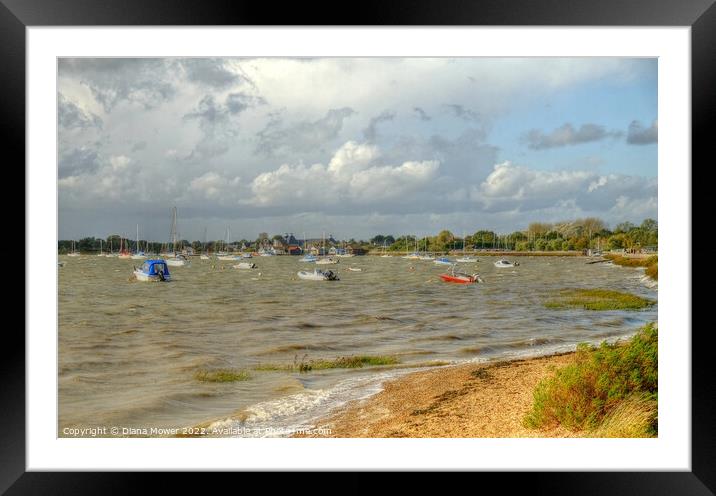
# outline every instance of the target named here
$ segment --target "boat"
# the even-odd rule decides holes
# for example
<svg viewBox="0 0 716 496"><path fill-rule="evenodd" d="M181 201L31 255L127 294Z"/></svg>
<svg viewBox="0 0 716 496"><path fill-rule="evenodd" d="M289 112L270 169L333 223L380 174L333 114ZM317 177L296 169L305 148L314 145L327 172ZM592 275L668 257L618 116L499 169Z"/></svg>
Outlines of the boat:
<svg viewBox="0 0 716 496"><path fill-rule="evenodd" d="M80 256L80 252L78 251L76 251L75 242L73 239L72 244L72 250L71 252L67 254L67 256L74 257L78 257Z"/></svg>
<svg viewBox="0 0 716 496"><path fill-rule="evenodd" d="M314 271L299 271L297 274L299 278L305 280L324 281L328 281L339 280L336 274L332 271L323 271L319 269L314 269Z"/></svg>
<svg viewBox="0 0 716 496"><path fill-rule="evenodd" d="M309 263L313 263L317 261L318 259L317 257L311 254L305 254L300 260L299 258L299 262Z"/></svg>
<svg viewBox="0 0 716 496"><path fill-rule="evenodd" d="M468 256L465 255L465 235L463 232L463 240L462 255L461 257L456 259L456 262L461 263L473 263L478 261L478 259L474 257Z"/></svg>
<svg viewBox="0 0 716 496"><path fill-rule="evenodd" d="M137 251L133 254L131 256L132 259L146 259L147 257L144 252L139 250L139 228L137 223L136 229L137 227L136 244L136 249Z"/></svg>
<svg viewBox="0 0 716 496"><path fill-rule="evenodd" d="M242 259L249 259L253 257L254 256L250 253L241 253L240 255Z"/></svg>
<svg viewBox="0 0 716 496"><path fill-rule="evenodd" d="M123 238L120 238L120 250L118 254L118 258L124 259L128 259L131 258L131 254L127 249Z"/></svg>
<svg viewBox="0 0 716 496"><path fill-rule="evenodd" d="M341 261L331 258L332 257L328 257L326 258L322 258L315 261L315 264L320 265L337 264Z"/></svg>
<svg viewBox="0 0 716 496"><path fill-rule="evenodd" d="M417 259L420 259L420 255L419 255L416 253L410 253L400 258L413 260Z"/></svg>
<svg viewBox="0 0 716 496"><path fill-rule="evenodd" d="M137 281L152 282L167 282L171 279L167 261L160 259L152 259L144 262L142 266L134 269L133 274Z"/></svg>
<svg viewBox="0 0 716 496"><path fill-rule="evenodd" d="M240 269L254 269L257 267L255 263L247 262L241 262L233 266L233 268Z"/></svg>
<svg viewBox="0 0 716 496"><path fill-rule="evenodd" d="M178 234L177 233L177 211L176 207L173 207L172 212L172 222L170 234L173 250L173 256L166 260L166 264L170 266L187 266L191 264L187 257L181 254L177 253Z"/></svg>
<svg viewBox="0 0 716 496"><path fill-rule="evenodd" d="M201 256L200 254L200 259L203 260L210 260L210 257L206 254L202 254Z"/></svg>
<svg viewBox="0 0 716 496"><path fill-rule="evenodd" d="M191 262L189 261L187 257L181 254L176 254L174 257L166 259L166 261L167 265L172 266L186 266L190 265Z"/></svg>
<svg viewBox="0 0 716 496"><path fill-rule="evenodd" d="M362 272L362 268L350 267L348 267L347 270L355 272Z"/></svg>
<svg viewBox="0 0 716 496"><path fill-rule="evenodd" d="M208 254L207 245L207 229L205 226L204 231L204 237L203 241L202 254L200 255L200 259L203 260L210 260L210 258Z"/></svg>
<svg viewBox="0 0 716 496"><path fill-rule="evenodd" d="M275 250L272 248L267 249L265 248L260 248L258 252L258 255L262 257L271 256L275 256Z"/></svg>
<svg viewBox="0 0 716 496"><path fill-rule="evenodd" d="M446 257L441 257L434 260L434 264L439 265L453 265L454 263Z"/></svg>
<svg viewBox="0 0 716 496"><path fill-rule="evenodd" d="M58 267L63 267L65 263L63 262L58 262Z"/></svg>
<svg viewBox="0 0 716 496"><path fill-rule="evenodd" d="M459 272L455 270L454 264L450 273L440 274L439 277L445 282L455 283L462 284L469 284L481 282L484 282L480 276L476 273L472 274L468 274L463 272Z"/></svg>
<svg viewBox="0 0 716 496"><path fill-rule="evenodd" d="M494 261L494 266L498 268L504 268L515 267L519 265L519 262L511 262L505 259L501 259L495 262Z"/></svg>
<svg viewBox="0 0 716 496"><path fill-rule="evenodd" d="M234 255L218 255L217 258L218 260L227 261L235 261L240 259L241 257Z"/></svg>
<svg viewBox="0 0 716 496"><path fill-rule="evenodd" d="M425 261L434 261L435 259L435 257L431 255L423 255L418 257L420 258L418 259Z"/></svg>
<svg viewBox="0 0 716 496"><path fill-rule="evenodd" d="M97 254L98 257L105 257L105 255L102 248L102 240L101 238L99 239L100 243L100 253Z"/></svg>

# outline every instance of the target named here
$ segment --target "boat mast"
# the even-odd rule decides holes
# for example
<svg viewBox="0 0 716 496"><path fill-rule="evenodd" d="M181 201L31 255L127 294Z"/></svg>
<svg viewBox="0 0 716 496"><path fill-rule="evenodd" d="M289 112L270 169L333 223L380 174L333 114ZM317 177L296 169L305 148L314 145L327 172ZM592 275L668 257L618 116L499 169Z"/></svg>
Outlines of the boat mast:
<svg viewBox="0 0 716 496"><path fill-rule="evenodd" d="M173 248L174 254L176 254L177 236L177 230L176 232L177 224L177 211L176 207L173 207L172 212L172 221L170 235L171 240Z"/></svg>

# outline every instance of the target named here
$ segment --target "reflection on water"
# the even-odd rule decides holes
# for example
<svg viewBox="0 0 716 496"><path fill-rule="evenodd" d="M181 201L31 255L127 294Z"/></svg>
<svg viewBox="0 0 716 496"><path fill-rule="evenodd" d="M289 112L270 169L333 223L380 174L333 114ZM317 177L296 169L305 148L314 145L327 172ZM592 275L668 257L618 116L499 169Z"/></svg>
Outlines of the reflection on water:
<svg viewBox="0 0 716 496"><path fill-rule="evenodd" d="M217 367L248 368L267 363L293 363L295 359L334 358L347 355L397 355L405 365L435 360L455 361L547 352L572 348L578 342L610 339L631 333L645 322L657 319L656 307L640 312L563 310L548 310L542 304L552 290L568 287L610 288L656 298L656 289L644 283L641 271L602 264L587 265L584 258L522 257L520 267L496 269L490 256L468 268L482 273L485 284L461 285L443 283L437 276L446 269L424 261L355 256L331 267L342 279L336 282L301 281L295 272L310 266L293 257L263 257L255 259L257 270L233 270L231 262L193 260L190 267L172 267L172 283L142 283L128 280L135 261L90 256L63 258L64 267L59 268L59 427L102 425L164 427L192 425L214 419L258 417L288 424L313 409L324 411L330 403L374 390L376 379L399 373L365 369L326 370L302 374L283 372L253 372L250 381L231 383L202 383L193 378L196 370ZM346 270L349 265L362 268L360 273Z"/></svg>

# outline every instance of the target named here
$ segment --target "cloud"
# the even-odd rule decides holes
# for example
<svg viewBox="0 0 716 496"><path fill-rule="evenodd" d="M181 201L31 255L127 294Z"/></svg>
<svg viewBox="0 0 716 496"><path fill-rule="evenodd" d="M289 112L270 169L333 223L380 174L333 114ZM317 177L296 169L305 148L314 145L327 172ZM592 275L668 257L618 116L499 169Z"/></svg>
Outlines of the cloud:
<svg viewBox="0 0 716 496"><path fill-rule="evenodd" d="M58 168L58 176L60 179L72 176L76 176L91 173L97 171L100 166L100 159L96 150L90 148L83 147L75 148L62 154L59 159Z"/></svg>
<svg viewBox="0 0 716 496"><path fill-rule="evenodd" d="M480 114L462 105L458 104L444 104L444 106L450 110L455 116L461 119L468 121L480 121Z"/></svg>
<svg viewBox="0 0 716 496"><path fill-rule="evenodd" d="M634 120L629 125L627 137L627 143L635 145L640 145L656 143L658 140L658 124L657 119L653 121L650 127L646 128L638 121Z"/></svg>
<svg viewBox="0 0 716 496"><path fill-rule="evenodd" d="M179 63L184 71L187 79L192 82L214 88L223 89L235 85L245 83L251 83L250 79L243 74L237 73L230 65L228 59L210 58L189 58L187 59L179 59Z"/></svg>
<svg viewBox="0 0 716 496"><path fill-rule="evenodd" d="M419 107L415 107L414 106L413 111L418 114L418 118L423 121L430 121L431 117L421 108Z"/></svg>
<svg viewBox="0 0 716 496"><path fill-rule="evenodd" d="M297 206L302 208L332 205L369 205L375 208L376 202L391 201L404 202L407 195L423 190L437 177L439 166L438 161L406 161L399 165L379 165L375 163L381 154L373 145L349 141L337 150L327 166L319 163L310 166L282 164L278 169L260 174L251 183L253 198L248 202L266 207L289 207L294 211Z"/></svg>
<svg viewBox="0 0 716 496"><path fill-rule="evenodd" d="M232 178L226 177L218 173L212 171L195 178L189 184L188 191L195 194L202 199L211 200L228 200L235 192L240 183L240 177L237 176Z"/></svg>
<svg viewBox="0 0 716 496"><path fill-rule="evenodd" d="M348 107L329 109L325 116L315 121L302 120L286 126L279 114L273 114L268 124L256 134L258 142L254 150L255 154L271 157L289 154L296 151L301 152L311 151L324 146L329 142L337 137L343 126L344 120L356 113L352 108Z"/></svg>
<svg viewBox="0 0 716 496"><path fill-rule="evenodd" d="M571 123L566 123L547 134L540 130L536 129L532 129L524 136L524 140L528 143L529 148L535 150L541 150L598 141L608 138L616 138L620 137L624 134L619 131L607 131L604 126L593 124L583 124L579 129L575 129Z"/></svg>
<svg viewBox="0 0 716 496"><path fill-rule="evenodd" d="M103 123L102 119L93 113L85 110L66 98L62 93L58 93L58 122L60 127L67 129L74 129L101 128Z"/></svg>
<svg viewBox="0 0 716 496"><path fill-rule="evenodd" d="M363 136L367 141L372 142L376 140L377 134L377 127L380 123L392 121L395 119L396 115L394 112L385 110L378 115L370 119L369 124L363 131Z"/></svg>
<svg viewBox="0 0 716 496"><path fill-rule="evenodd" d="M232 120L248 109L255 106L265 104L263 98L241 93L230 93L225 99L223 104L217 102L212 95L207 95L202 98L195 109L182 117L186 121L197 121L202 132L202 136L188 155L184 157L185 161L204 160L225 154L229 150L232 140L237 134L237 130Z"/></svg>
<svg viewBox="0 0 716 496"><path fill-rule="evenodd" d="M626 201L635 201L657 197L657 180L648 178L614 174L600 175L592 171L566 170L562 171L538 170L515 165L507 161L494 166L492 173L476 188L471 191L472 200L480 203L490 212L509 211L531 211L557 207L566 203L572 204L584 211L592 212L607 211Z"/></svg>
<svg viewBox="0 0 716 496"><path fill-rule="evenodd" d="M144 150L147 148L147 142L145 141L140 141L133 144L131 150L132 152L136 152Z"/></svg>
<svg viewBox="0 0 716 496"><path fill-rule="evenodd" d="M146 109L151 109L172 98L176 91L174 84L175 77L170 69L169 59L135 58L60 58L58 62L59 77L73 77L90 89L93 96L103 107L106 112L110 112L118 103L125 102L137 104Z"/></svg>

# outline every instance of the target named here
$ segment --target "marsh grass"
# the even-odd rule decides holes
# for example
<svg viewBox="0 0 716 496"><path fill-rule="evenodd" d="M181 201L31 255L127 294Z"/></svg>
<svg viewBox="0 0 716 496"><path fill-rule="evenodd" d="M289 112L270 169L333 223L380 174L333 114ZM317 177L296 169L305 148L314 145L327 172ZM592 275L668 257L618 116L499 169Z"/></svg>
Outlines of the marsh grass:
<svg viewBox="0 0 716 496"><path fill-rule="evenodd" d="M610 254L608 254L604 257L611 260L614 264L627 267L642 267L646 268L645 274L655 280L658 280L658 255L650 256L646 258L633 258Z"/></svg>
<svg viewBox="0 0 716 496"><path fill-rule="evenodd" d="M658 329L653 323L643 328L625 344L608 344L604 342L598 348L583 344L578 347L574 363L557 369L552 376L541 381L534 391L532 408L524 419L524 424L531 428L549 428L559 425L574 431L585 431L588 436L603 437L643 437L656 435L658 418L655 413L658 394Z"/></svg>
<svg viewBox="0 0 716 496"><path fill-rule="evenodd" d="M231 369L225 368L223 369L201 369L195 372L194 377L197 380L203 382L210 382L219 383L245 381L251 378L250 374L246 371L237 369Z"/></svg>
<svg viewBox="0 0 716 496"><path fill-rule="evenodd" d="M317 370L357 368L377 366L381 366L396 365L400 363L399 359L394 356L384 356L364 355L339 357L335 359L314 359L308 360L306 354L299 361L296 355L292 364L260 364L253 368L259 371L274 371L307 372Z"/></svg>
<svg viewBox="0 0 716 496"><path fill-rule="evenodd" d="M580 308L588 310L637 310L649 307L655 304L655 301L635 295L612 290L600 289L588 289L574 288L559 291L558 295L547 301L544 306L553 309Z"/></svg>

